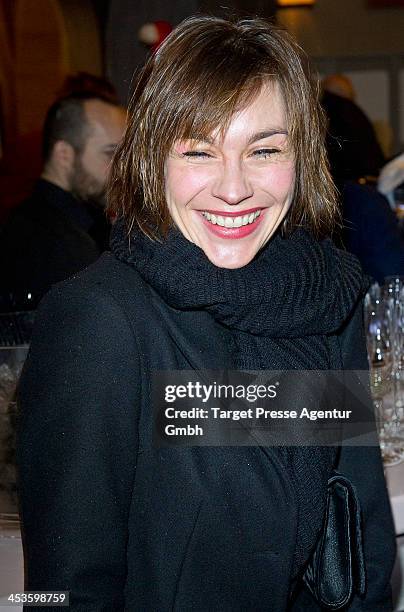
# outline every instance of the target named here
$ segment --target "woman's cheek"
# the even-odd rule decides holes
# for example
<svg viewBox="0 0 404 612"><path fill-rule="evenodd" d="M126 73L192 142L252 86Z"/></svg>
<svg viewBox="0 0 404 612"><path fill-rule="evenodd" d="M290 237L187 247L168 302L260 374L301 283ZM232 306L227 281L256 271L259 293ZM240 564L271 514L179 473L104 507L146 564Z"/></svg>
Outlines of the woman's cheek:
<svg viewBox="0 0 404 612"><path fill-rule="evenodd" d="M294 188L295 180L295 167L293 163L281 164L271 168L265 172L263 172L259 178L260 187L266 191L275 192L280 195L284 193L287 194L290 190Z"/></svg>
<svg viewBox="0 0 404 612"><path fill-rule="evenodd" d="M189 202L208 186L211 180L211 173L202 168L185 168L171 175L169 188L172 193L175 194L176 199L179 199L184 202Z"/></svg>

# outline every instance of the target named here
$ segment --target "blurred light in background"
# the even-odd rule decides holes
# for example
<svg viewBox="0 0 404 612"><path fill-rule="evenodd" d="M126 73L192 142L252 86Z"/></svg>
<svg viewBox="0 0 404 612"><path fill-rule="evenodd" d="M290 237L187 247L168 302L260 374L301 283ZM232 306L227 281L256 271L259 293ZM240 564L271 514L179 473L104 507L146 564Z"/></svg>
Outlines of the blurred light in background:
<svg viewBox="0 0 404 612"><path fill-rule="evenodd" d="M279 8L286 7L296 7L301 6L303 7L314 6L315 2L315 0L277 0L277 4Z"/></svg>

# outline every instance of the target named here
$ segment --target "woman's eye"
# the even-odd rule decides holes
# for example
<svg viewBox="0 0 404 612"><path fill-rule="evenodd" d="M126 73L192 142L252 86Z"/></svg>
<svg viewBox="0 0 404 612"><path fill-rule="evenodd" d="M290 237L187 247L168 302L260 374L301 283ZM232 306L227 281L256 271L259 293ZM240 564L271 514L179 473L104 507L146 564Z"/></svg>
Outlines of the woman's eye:
<svg viewBox="0 0 404 612"><path fill-rule="evenodd" d="M212 156L211 155L204 151L187 151L183 153L183 156L188 158L195 159L200 159L209 158Z"/></svg>
<svg viewBox="0 0 404 612"><path fill-rule="evenodd" d="M264 148L256 150L252 153L252 157L256 157L260 159L267 159L274 155L275 154L280 152L280 150L275 148Z"/></svg>

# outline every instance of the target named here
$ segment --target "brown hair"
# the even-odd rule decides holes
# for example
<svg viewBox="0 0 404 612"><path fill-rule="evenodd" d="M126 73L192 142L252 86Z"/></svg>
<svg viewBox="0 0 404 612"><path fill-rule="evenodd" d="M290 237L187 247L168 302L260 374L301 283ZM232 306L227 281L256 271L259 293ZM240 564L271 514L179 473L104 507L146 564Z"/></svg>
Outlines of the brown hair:
<svg viewBox="0 0 404 612"><path fill-rule="evenodd" d="M247 105L259 92L264 83L278 82L285 104L290 143L296 162L296 177L293 203L283 224L284 229L290 230L299 225L309 229L319 238L331 232L336 218L335 190L329 172L324 143L324 119L318 102L319 92L318 82L312 79L307 58L294 40L283 30L263 19L245 19L235 22L212 17L198 16L186 19L168 36L158 50L148 61L138 79L129 107L129 122L125 136L115 155L109 183L109 210L115 216L124 217L129 227L136 225L153 239L165 234L172 221L165 200L164 172L165 161L175 141L192 137L207 138L217 127L224 133L234 113Z"/></svg>

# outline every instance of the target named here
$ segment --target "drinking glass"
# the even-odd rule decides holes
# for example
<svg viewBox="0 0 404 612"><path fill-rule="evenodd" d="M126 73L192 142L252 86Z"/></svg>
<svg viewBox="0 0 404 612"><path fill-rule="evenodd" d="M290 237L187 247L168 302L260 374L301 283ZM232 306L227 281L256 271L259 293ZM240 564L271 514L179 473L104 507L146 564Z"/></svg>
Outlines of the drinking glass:
<svg viewBox="0 0 404 612"><path fill-rule="evenodd" d="M369 359L371 389L375 410L381 450L385 465L393 465L399 463L404 457L395 440L398 425L396 414L397 410L395 399L396 381L394 332L395 318L395 304L394 299L385 287L381 288L377 285L372 287L365 299L365 317L368 355Z"/></svg>

